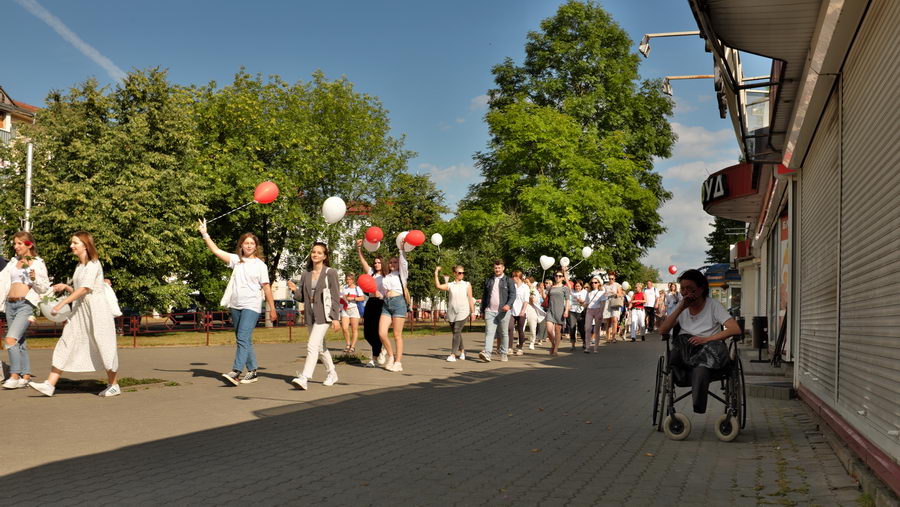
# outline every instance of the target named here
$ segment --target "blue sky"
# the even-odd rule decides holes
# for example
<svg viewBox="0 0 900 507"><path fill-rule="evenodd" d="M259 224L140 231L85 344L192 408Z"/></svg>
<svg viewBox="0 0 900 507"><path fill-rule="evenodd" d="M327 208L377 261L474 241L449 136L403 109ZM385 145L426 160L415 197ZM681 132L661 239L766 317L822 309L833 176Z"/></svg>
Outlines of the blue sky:
<svg viewBox="0 0 900 507"><path fill-rule="evenodd" d="M471 155L485 148L488 136L483 120L486 92L493 84L490 68L508 56L521 63L527 31L538 29L540 20L552 16L562 2L546 0L459 0L452 2L335 0L330 2L263 0L253 3L219 0L158 0L154 2L39 0L7 0L3 6L6 72L0 77L0 84L14 99L40 106L49 90L66 88L93 76L103 83L114 83L119 71L156 66L168 69L171 81L183 84L228 83L242 65L251 73L277 74L287 81L307 80L319 68L331 79L346 76L358 90L379 97L389 112L395 136L406 136L406 147L419 155L411 161L409 171L430 174L452 207L465 195L468 185L480 180ZM699 185L705 175L737 162L738 148L728 120L719 120L711 79L674 82L677 110L671 121L680 137L672 158L656 162L656 170L664 176L664 185L676 195L661 211L667 232L642 261L663 269L671 263L683 269L703 264L706 235L712 220L699 205ZM636 42L646 33L697 29L686 0L608 0L601 3ZM642 61L641 76L712 74L712 58L698 37L653 38L650 58ZM760 64L747 74L768 74L768 66Z"/></svg>

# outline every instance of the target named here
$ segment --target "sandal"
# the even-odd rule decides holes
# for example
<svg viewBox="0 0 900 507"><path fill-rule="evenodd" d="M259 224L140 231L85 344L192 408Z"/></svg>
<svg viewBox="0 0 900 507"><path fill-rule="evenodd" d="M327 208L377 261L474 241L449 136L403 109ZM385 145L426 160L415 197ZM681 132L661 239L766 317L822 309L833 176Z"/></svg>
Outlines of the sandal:
<svg viewBox="0 0 900 507"><path fill-rule="evenodd" d="M354 354L355 352L355 347L349 347L348 351L346 351L350 354Z"/></svg>
<svg viewBox="0 0 900 507"><path fill-rule="evenodd" d="M342 352L345 354L349 352L351 349L351 347L350 346L346 346L343 350Z"/></svg>

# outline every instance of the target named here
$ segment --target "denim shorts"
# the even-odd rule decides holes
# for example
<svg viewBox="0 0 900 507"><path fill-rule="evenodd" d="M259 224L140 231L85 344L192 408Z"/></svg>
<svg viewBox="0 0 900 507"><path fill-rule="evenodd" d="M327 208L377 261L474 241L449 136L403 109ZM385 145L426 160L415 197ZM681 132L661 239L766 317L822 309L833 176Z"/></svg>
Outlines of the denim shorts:
<svg viewBox="0 0 900 507"><path fill-rule="evenodd" d="M8 328L6 336L15 338L21 342L27 331L30 324L29 317L33 315L34 306L26 300L12 302L7 301L6 306L7 324Z"/></svg>
<svg viewBox="0 0 900 507"><path fill-rule="evenodd" d="M393 297L388 297L384 298L384 303L381 314L396 318L405 318L407 315L407 307L406 302L403 296L395 296Z"/></svg>

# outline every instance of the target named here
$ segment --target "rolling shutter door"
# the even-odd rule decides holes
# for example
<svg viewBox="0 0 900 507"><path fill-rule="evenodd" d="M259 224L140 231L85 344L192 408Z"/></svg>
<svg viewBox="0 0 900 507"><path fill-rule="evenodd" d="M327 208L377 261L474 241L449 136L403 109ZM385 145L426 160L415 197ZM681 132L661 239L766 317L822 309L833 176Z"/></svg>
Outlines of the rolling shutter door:
<svg viewBox="0 0 900 507"><path fill-rule="evenodd" d="M900 456L898 438L888 433L900 429L900 196L900 130L897 123L900 110L900 88L897 81L900 67L900 1L875 0L871 4L844 67L842 187L841 233L840 318L838 409L869 439L893 456Z"/></svg>
<svg viewBox="0 0 900 507"><path fill-rule="evenodd" d="M839 150L838 95L834 92L824 112L814 141L804 163L800 188L800 282L799 382L811 389L824 400L835 401L837 374L837 312L838 242L835 232L839 217Z"/></svg>

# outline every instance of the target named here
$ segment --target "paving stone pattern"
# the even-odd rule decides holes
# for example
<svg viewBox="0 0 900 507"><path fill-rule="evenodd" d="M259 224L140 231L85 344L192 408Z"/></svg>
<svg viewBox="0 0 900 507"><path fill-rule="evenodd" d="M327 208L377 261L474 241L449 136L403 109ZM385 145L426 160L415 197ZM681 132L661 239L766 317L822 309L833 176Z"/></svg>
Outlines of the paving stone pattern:
<svg viewBox="0 0 900 507"><path fill-rule="evenodd" d="M686 441L670 441L651 424L653 375L663 347L657 339L602 347L600 354L564 353L553 360L544 351L510 359L509 363L444 362L449 336L409 339L403 375L353 366L338 366L342 382L330 390L313 381L310 392L292 390L287 382L303 355L302 345L257 346L261 361L274 366L258 384L225 389L212 372L198 369L211 354L226 364L229 348L147 349L123 353L123 369L152 371L166 361L173 365L166 378L180 380L182 385L129 392L117 399L103 400L84 392L45 399L24 392L0 393L0 412L20 414L35 422L31 431L16 435L34 454L18 451L37 460L63 445L52 438L67 431L67 455L3 476L2 497L16 505L304 504L339 505L759 505L855 505L860 494L800 401L750 398L747 428L731 444L717 441L712 427L722 405L711 399L707 415L688 413L694 429ZM177 427L182 419L193 431L157 439L153 431L167 431L155 423L143 431L117 432L114 427L163 417ZM232 423L221 418L246 406L259 406ZM102 443L103 432L120 435L115 446ZM677 405L681 411L691 411L688 398ZM471 351L480 340L474 335L467 337Z"/></svg>

